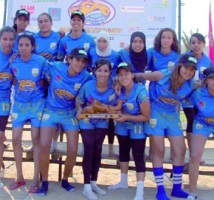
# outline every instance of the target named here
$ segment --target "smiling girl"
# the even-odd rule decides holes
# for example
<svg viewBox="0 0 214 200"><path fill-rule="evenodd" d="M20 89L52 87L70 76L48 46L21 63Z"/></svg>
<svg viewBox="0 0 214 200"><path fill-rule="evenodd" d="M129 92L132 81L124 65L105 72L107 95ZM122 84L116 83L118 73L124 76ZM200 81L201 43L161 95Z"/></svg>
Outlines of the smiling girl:
<svg viewBox="0 0 214 200"><path fill-rule="evenodd" d="M83 162L84 186L83 195L87 198L91 200L98 199L95 193L99 194L104 195L107 193L104 190L97 186L97 181L98 175L101 159L102 147L105 136L108 130L108 119L86 119L88 118L80 120L80 130L83 142L84 148ZM112 86L112 82L110 78L111 72L111 63L107 60L103 59L99 59L95 64L95 72L94 72L96 79L88 82L81 88L79 94L77 98L76 104L78 109L78 115L89 108L95 101L99 101L102 104L103 112L109 112L106 108L108 106L114 106L116 103L117 96Z"/></svg>
<svg viewBox="0 0 214 200"><path fill-rule="evenodd" d="M189 195L182 190L182 178L184 167L184 157L186 148L184 140L183 132L180 125L179 113L176 109L180 102L192 92L195 86L193 79L196 70L197 62L196 58L192 55L184 54L179 60L177 65L173 70L167 69L153 72L149 73L139 73L135 75L146 80L154 81L153 84L153 90L150 90L151 113L151 117L148 123L146 123L146 132L151 138L154 152L152 160L153 167L153 171L155 178L157 186L157 192L156 196L157 200L169 200L166 193L164 186L163 175L164 171L163 167L164 153L165 149L164 142L165 135L169 139L174 155L172 159L173 167L173 188L171 194L172 196L180 198L185 198Z"/></svg>
<svg viewBox="0 0 214 200"><path fill-rule="evenodd" d="M71 30L66 36L62 38L60 42L57 56L57 60L63 61L66 55L68 55L71 51L72 49L77 48L83 48L88 52L90 48L92 48L96 46L95 42L91 35L87 34L83 29L85 21L85 17L83 13L81 11L77 10L72 13L70 18Z"/></svg>

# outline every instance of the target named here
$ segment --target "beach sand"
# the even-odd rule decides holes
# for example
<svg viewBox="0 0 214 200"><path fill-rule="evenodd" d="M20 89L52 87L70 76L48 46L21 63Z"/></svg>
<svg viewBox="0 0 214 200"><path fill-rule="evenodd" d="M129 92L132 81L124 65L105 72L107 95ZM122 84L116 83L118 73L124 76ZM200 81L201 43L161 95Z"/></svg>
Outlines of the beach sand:
<svg viewBox="0 0 214 200"><path fill-rule="evenodd" d="M54 164L50 164L49 175L49 189L48 194L44 197L39 197L34 194L28 194L27 191L31 184L32 175L33 167L33 163L29 162L23 163L23 167L24 177L27 183L26 185L16 190L8 190L7 186L13 181L16 176L15 166L13 162L5 161L5 166L12 165L7 169L5 169L1 175L1 180L4 186L0 191L0 200L7 200L11 199L20 200L34 200L40 199L51 200L55 199L70 200L82 200L87 199L82 195L83 187L83 177L82 168L76 165L73 170L73 177L70 177L69 180L77 189L73 192L68 192L63 189L58 181L58 165ZM98 199L103 200L130 200L134 199L135 194L136 190L136 179L134 171L129 171L128 177L129 189L113 190L108 190L107 187L118 182L120 177L120 171L116 169L105 169L101 168L99 172L99 176L97 182L99 186L107 192L107 195L103 196L98 195ZM200 175L198 182L198 200L214 200L214 176ZM155 200L156 186L152 172L147 172L145 180L144 200ZM175 200L179 198L174 198L170 197L170 193L172 188L172 182L169 177L169 174L165 174L165 184L167 193L171 200ZM184 189L188 192L188 175L185 174L183 178ZM210 148L213 148L214 141L210 140L206 146ZM203 169L213 171L214 167L203 167ZM7 137L11 139L11 133L7 133ZM151 163L148 163L147 166L151 168ZM169 168L171 165L164 165ZM109 162L111 161L105 160L103 162ZM83 158L78 158L78 161L82 159ZM30 133L29 135L24 137L29 137ZM105 139L105 144L107 141Z"/></svg>

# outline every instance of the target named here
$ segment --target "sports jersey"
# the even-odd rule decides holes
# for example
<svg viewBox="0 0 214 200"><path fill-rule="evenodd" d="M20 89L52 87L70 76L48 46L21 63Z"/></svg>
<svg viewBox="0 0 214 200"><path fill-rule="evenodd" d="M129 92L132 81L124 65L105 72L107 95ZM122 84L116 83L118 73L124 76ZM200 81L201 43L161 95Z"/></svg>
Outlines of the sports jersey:
<svg viewBox="0 0 214 200"><path fill-rule="evenodd" d="M120 61L120 58L118 52L117 52L113 50L112 50L110 55L106 57L102 57L97 54L96 52L96 48L92 48L89 52L89 56L91 60L91 67L93 68L95 67L95 63L98 59L103 58L109 60L111 62L112 70L111 68L111 73L113 78L116 77L116 70L118 65Z"/></svg>
<svg viewBox="0 0 214 200"><path fill-rule="evenodd" d="M35 52L36 54L47 53L51 54L54 56L48 61L52 61L56 60L60 38L60 37L59 33L52 31L51 32L49 36L43 36L42 37L41 32L35 33L34 36L36 44Z"/></svg>
<svg viewBox="0 0 214 200"><path fill-rule="evenodd" d="M198 59L197 60L197 69L198 73L197 71L196 75L199 76L194 78L202 80L204 78L203 74L203 70L205 70L207 68L212 66L212 62L210 58L204 53L202 53L202 57ZM191 54L192 52L193 51L188 51L187 54Z"/></svg>
<svg viewBox="0 0 214 200"><path fill-rule="evenodd" d="M179 54L176 52L172 50L168 54L164 54L158 51L153 48L151 48L147 50L148 60L148 66L147 70L154 71L158 71L164 69L170 69L174 68L175 64L177 63L179 58Z"/></svg>
<svg viewBox="0 0 214 200"><path fill-rule="evenodd" d="M122 108L122 112L126 113L127 114L134 115L138 115L141 113L140 104L143 102L148 102L149 100L148 93L144 85L140 84L134 83L130 93L128 97L127 98L126 92L124 88L121 89L120 99L123 100Z"/></svg>
<svg viewBox="0 0 214 200"><path fill-rule="evenodd" d="M214 100L214 97L209 94L208 88L207 86L204 88L199 88L195 91L193 93L191 96L192 101L195 106L198 110L198 112L195 118L195 120L205 125L214 127L214 108L213 104Z"/></svg>
<svg viewBox="0 0 214 200"><path fill-rule="evenodd" d="M131 64L133 68L133 72L135 73L140 72L142 72L146 69L141 70L143 71L138 71L136 67L134 65L131 60L129 51L126 50L126 49L122 49L119 51L119 55L122 62L126 62ZM148 55L147 56L148 58Z"/></svg>
<svg viewBox="0 0 214 200"><path fill-rule="evenodd" d="M0 101L4 100L9 101L10 101L10 96L12 81L12 74L9 65L9 60L13 53L12 50L10 54L4 54L0 48L0 84Z"/></svg>
<svg viewBox="0 0 214 200"><path fill-rule="evenodd" d="M65 56L71 53L71 50L78 47L79 48L83 48L87 51L91 48L95 47L96 45L94 40L91 35L88 34L84 32L82 32L81 36L78 38L72 38L70 35L70 33L68 34L60 40L57 56L57 59L60 60L64 59Z"/></svg>
<svg viewBox="0 0 214 200"><path fill-rule="evenodd" d="M42 57L38 55L34 54L33 53L31 57L28 61L23 61L19 56L10 64L11 70L16 80L15 89L15 95L14 97L15 101L20 102L26 103L29 102L36 102L44 98L44 88L42 84L40 83L41 79L45 78L45 74L48 68L48 64L46 60Z"/></svg>
<svg viewBox="0 0 214 200"><path fill-rule="evenodd" d="M112 86L112 82L110 81L109 80L108 88L103 92L98 91L97 87L96 86L96 79L89 81L85 84L83 86L80 90L78 95L77 98L77 102L84 106L92 104L92 103L94 100L98 100L102 103L109 105L115 105L116 103L117 96ZM108 126L108 120L104 119L89 119L91 120L86 119L84 120L80 120L80 128L83 129L93 129L95 126L101 128L107 128ZM93 127L92 125L93 123Z"/></svg>
<svg viewBox="0 0 214 200"><path fill-rule="evenodd" d="M46 107L47 109L61 111L59 110L67 111L65 110L70 111L75 108L75 98L77 95L82 85L87 81L93 79L93 77L85 70L74 76L69 75L68 72L68 65L64 63L58 62L54 62L50 65L49 66L49 70L50 82L48 90L48 95L46 99Z"/></svg>
<svg viewBox="0 0 214 200"><path fill-rule="evenodd" d="M140 104L144 102L148 102L149 100L148 93L143 84L140 84L134 83L130 93L127 98L126 92L124 88L121 89L120 99L123 101L122 108L122 112L128 115L137 115L141 114L141 111ZM146 138L146 135L144 129L144 122L128 121L124 121L126 122L117 122L116 125L116 131L117 135L128 136L133 139L139 139Z"/></svg>
<svg viewBox="0 0 214 200"><path fill-rule="evenodd" d="M177 90L177 94L173 94L172 91L169 90L170 84L170 79L172 71L173 70L167 69L163 70L159 70L163 73L163 76L161 80L154 82L153 83L153 88L154 89L150 90L150 100L152 108L155 109L161 110L164 112L169 113L176 112L176 107L179 103L181 101L193 91L194 87L194 81L191 79L187 81L185 81L181 87Z"/></svg>
<svg viewBox="0 0 214 200"><path fill-rule="evenodd" d="M197 70L195 74L195 77L193 77L197 80L203 80L204 76L203 74L203 70L204 70L212 65L212 63L210 59L206 54L202 53L202 57L198 59L197 60ZM182 107L185 108L193 108L193 105L190 97L187 97L182 103ZM191 54L191 51L187 52L187 53Z"/></svg>

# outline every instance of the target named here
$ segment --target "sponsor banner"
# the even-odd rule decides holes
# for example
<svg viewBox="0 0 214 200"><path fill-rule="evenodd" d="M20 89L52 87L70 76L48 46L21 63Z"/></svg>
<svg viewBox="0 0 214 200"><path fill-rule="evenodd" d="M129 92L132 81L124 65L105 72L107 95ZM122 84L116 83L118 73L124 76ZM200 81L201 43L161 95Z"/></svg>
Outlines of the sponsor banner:
<svg viewBox="0 0 214 200"><path fill-rule="evenodd" d="M108 31L110 33L112 42L110 46L116 50L129 44L131 32L140 31L144 32L147 37L147 47L152 46L154 37L160 29L167 27L171 28L175 30L176 22L176 15L177 1L171 0L143 0L145 1L134 0L71 0L8 0L8 13L7 24L12 25L14 16L17 9L24 8L28 10L31 14L30 19L30 23L27 29L33 32L38 32L37 18L40 13L47 12L53 17L53 30L63 30L68 33L70 29L70 13L78 9L84 13L86 18L85 24L85 28L88 33L92 34L95 38L97 33L102 30Z"/></svg>

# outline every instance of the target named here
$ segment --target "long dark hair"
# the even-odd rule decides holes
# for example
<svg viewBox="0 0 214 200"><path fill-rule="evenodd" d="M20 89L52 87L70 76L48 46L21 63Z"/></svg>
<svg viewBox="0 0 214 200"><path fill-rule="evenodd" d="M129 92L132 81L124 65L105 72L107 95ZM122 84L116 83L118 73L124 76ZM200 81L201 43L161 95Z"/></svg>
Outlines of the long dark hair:
<svg viewBox="0 0 214 200"><path fill-rule="evenodd" d="M168 31L172 33L173 35L173 43L171 47L171 50L176 51L174 52L180 53L180 47L179 43L177 39L177 36L174 30L170 28L163 28L163 30L162 28L156 36L154 42L154 49L158 51L159 53L161 50L161 39L163 32Z"/></svg>

